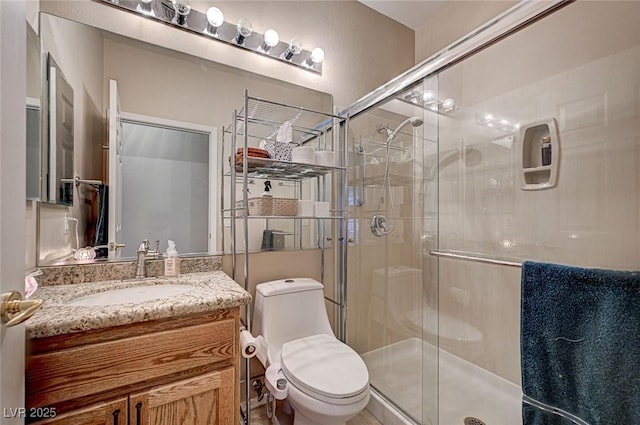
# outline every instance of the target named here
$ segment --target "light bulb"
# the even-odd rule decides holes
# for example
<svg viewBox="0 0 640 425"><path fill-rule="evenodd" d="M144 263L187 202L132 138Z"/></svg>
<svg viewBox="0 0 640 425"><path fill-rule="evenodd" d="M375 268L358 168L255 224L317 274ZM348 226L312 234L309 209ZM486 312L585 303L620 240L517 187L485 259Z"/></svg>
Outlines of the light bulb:
<svg viewBox="0 0 640 425"><path fill-rule="evenodd" d="M424 103L425 102L429 102L434 100L435 99L435 95L434 91L430 90L426 90L422 95Z"/></svg>
<svg viewBox="0 0 640 425"><path fill-rule="evenodd" d="M249 20L245 18L241 18L237 24L237 34L235 40L237 45L244 45L245 38L249 37L252 33L252 25Z"/></svg>
<svg viewBox="0 0 640 425"><path fill-rule="evenodd" d="M264 34L264 41L260 49L265 53L269 51L272 47L276 46L279 42L279 37L278 32L272 29L268 29Z"/></svg>
<svg viewBox="0 0 640 425"><path fill-rule="evenodd" d="M321 63L324 59L325 54L323 49L319 48L314 48L312 52L310 57L312 62L316 64Z"/></svg>
<svg viewBox="0 0 640 425"><path fill-rule="evenodd" d="M451 98L447 98L442 102L442 106L444 110L448 112L448 111L452 110L455 106L455 101Z"/></svg>
<svg viewBox="0 0 640 425"><path fill-rule="evenodd" d="M212 35L217 35L217 31L220 26L224 23L224 16L222 12L219 8L214 7L210 7L206 13L208 24L207 28L207 32Z"/></svg>
<svg viewBox="0 0 640 425"><path fill-rule="evenodd" d="M154 14L151 3L152 3L152 0L140 0L138 5L136 9L137 9L137 11L146 15L154 15Z"/></svg>
<svg viewBox="0 0 640 425"><path fill-rule="evenodd" d="M191 6L189 0L172 0L172 4L176 14L176 20L179 25L183 25L186 23L186 19L191 10Z"/></svg>
<svg viewBox="0 0 640 425"><path fill-rule="evenodd" d="M301 42L297 39L292 39L289 44L289 45L283 54L283 58L288 61L292 59L294 55L299 54L302 50L302 46Z"/></svg>

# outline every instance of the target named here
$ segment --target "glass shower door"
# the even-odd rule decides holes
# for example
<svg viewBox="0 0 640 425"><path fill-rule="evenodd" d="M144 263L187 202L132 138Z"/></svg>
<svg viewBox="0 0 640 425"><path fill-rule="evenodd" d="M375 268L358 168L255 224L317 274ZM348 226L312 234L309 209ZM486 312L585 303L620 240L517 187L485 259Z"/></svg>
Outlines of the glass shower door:
<svg viewBox="0 0 640 425"><path fill-rule="evenodd" d="M425 162L437 163L437 113L424 107L438 106L436 79L431 79L350 120L349 209L348 300L347 343L362 355L368 367L375 400L390 403L418 424L437 424L437 281L427 254L430 241L436 241L437 186L433 180L438 175L425 166Z"/></svg>

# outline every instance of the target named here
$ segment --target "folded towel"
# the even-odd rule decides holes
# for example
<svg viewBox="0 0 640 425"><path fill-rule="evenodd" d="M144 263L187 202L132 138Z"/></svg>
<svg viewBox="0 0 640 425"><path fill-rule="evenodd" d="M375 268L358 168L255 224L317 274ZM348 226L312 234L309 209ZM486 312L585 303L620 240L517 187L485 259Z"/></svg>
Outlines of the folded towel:
<svg viewBox="0 0 640 425"><path fill-rule="evenodd" d="M592 425L640 425L640 272L629 272L581 268L558 265L524 262L522 270L522 298L521 341L522 382L525 401L529 398L543 405L566 412L565 418L574 416ZM523 405L523 421L525 425L569 424L565 419L548 420L550 413L532 413L532 406Z"/></svg>

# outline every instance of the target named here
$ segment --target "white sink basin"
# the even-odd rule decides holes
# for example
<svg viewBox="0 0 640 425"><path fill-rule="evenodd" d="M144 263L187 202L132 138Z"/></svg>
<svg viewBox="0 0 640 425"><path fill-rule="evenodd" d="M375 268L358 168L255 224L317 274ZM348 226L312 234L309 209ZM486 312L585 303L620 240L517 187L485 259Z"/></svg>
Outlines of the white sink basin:
<svg viewBox="0 0 640 425"><path fill-rule="evenodd" d="M194 287L189 285L145 285L111 290L82 297L67 303L67 305L74 306L105 306L132 303L138 303L146 301L171 297L186 293L194 289Z"/></svg>

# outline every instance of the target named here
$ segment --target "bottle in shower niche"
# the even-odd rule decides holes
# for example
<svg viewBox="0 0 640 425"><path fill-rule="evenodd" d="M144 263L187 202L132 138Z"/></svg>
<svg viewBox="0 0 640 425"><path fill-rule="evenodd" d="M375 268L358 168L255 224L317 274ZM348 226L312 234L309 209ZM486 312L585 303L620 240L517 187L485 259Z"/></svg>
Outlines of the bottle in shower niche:
<svg viewBox="0 0 640 425"><path fill-rule="evenodd" d="M552 159L552 153L551 136L545 136L541 138L541 152L542 166L547 166L551 165Z"/></svg>
<svg viewBox="0 0 640 425"><path fill-rule="evenodd" d="M166 251L166 257L164 261L165 270L164 271L164 275L168 277L177 277L180 273L180 261L175 245L174 241L170 240L168 242L168 247Z"/></svg>

